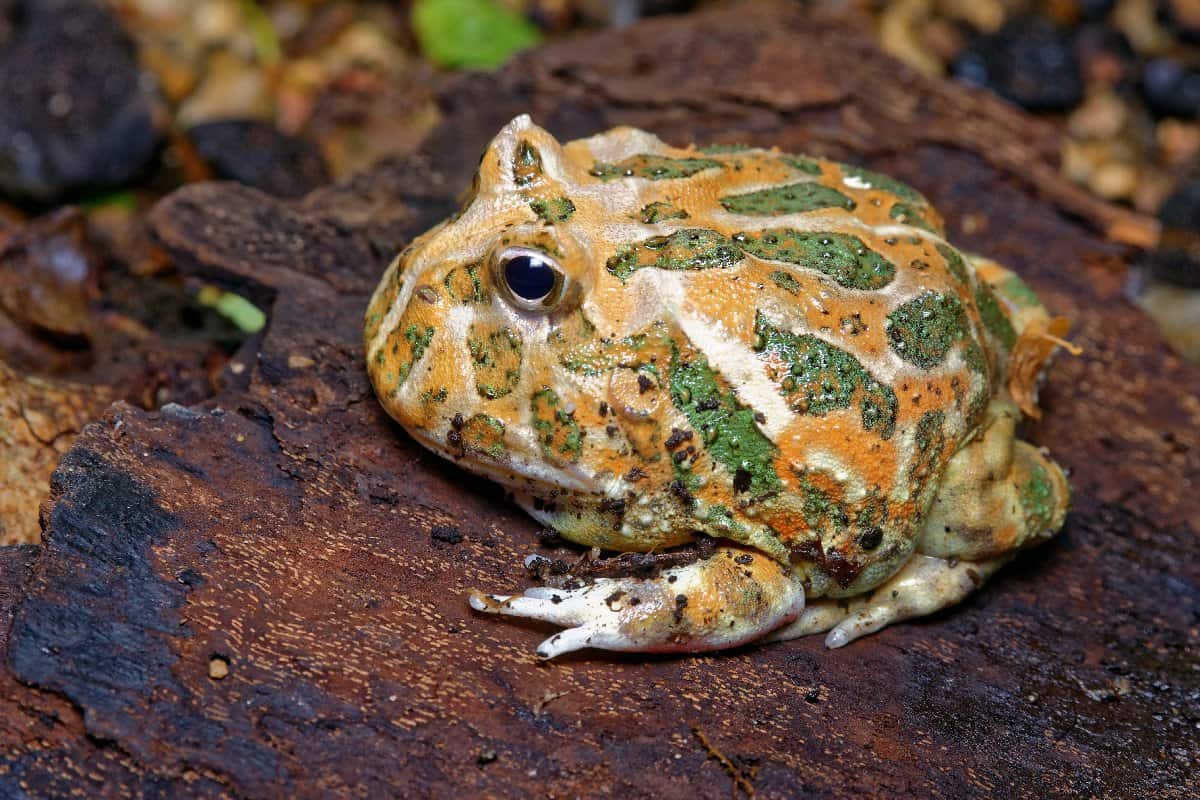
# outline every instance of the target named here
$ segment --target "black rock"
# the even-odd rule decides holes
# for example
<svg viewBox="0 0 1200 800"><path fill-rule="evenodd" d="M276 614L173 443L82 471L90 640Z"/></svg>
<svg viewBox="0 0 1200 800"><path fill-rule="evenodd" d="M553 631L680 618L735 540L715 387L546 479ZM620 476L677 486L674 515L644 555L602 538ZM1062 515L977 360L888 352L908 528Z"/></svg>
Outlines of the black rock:
<svg viewBox="0 0 1200 800"><path fill-rule="evenodd" d="M1186 288L1200 289L1200 179L1193 179L1182 184L1167 198L1160 210L1158 216L1163 226L1162 240L1159 249L1146 253L1139 261L1141 267L1158 280Z"/></svg>
<svg viewBox="0 0 1200 800"><path fill-rule="evenodd" d="M1200 69L1170 58L1159 58L1148 62L1143 69L1141 85L1143 97L1150 110L1158 116L1196 119L1200 114Z"/></svg>
<svg viewBox="0 0 1200 800"><path fill-rule="evenodd" d="M217 177L237 181L279 197L299 197L328 182L329 178L323 158L317 148L308 140L286 135L269 123L256 120L225 120L200 124L189 129L188 136L201 159L207 163Z"/></svg>
<svg viewBox="0 0 1200 800"><path fill-rule="evenodd" d="M1011 20L995 33L978 37L971 42L953 66L953 74L961 80L988 88L1027 109L1037 111L1064 110L1077 105L1082 100L1083 86L1079 68L1073 57L1069 40L1045 18L1034 16L1022 16Z"/></svg>
<svg viewBox="0 0 1200 800"><path fill-rule="evenodd" d="M150 78L138 68L133 45L120 25L100 4L83 0L8 0L0 4L0 193L19 200L52 202L73 191L93 187L119 185L137 173L157 151L167 120L166 110Z"/></svg>

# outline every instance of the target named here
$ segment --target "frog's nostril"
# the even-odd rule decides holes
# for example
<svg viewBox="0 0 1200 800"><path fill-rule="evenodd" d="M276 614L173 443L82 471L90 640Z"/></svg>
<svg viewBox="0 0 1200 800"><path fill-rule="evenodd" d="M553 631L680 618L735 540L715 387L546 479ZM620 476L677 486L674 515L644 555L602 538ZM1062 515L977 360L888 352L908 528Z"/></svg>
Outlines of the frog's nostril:
<svg viewBox="0 0 1200 800"><path fill-rule="evenodd" d="M437 303L439 299L439 295L436 289L427 284L419 287L415 290L415 295L425 302L432 305Z"/></svg>

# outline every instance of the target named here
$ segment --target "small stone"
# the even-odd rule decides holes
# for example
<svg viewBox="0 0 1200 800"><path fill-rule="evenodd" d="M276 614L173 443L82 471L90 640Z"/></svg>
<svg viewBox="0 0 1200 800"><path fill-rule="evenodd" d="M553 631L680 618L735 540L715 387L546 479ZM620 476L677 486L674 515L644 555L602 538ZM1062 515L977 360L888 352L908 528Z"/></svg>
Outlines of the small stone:
<svg viewBox="0 0 1200 800"><path fill-rule="evenodd" d="M24 200L53 202L76 190L122 184L140 171L157 151L167 120L165 108L153 84L139 68L133 46L118 23L101 4L79 0L28 0L0 4L0 31L8 32L0 45L0 193Z"/></svg>
<svg viewBox="0 0 1200 800"><path fill-rule="evenodd" d="M431 532L431 539L449 544L459 544L465 539L459 528L454 525L440 524L432 527Z"/></svg>
<svg viewBox="0 0 1200 800"><path fill-rule="evenodd" d="M216 680L221 680L228 676L230 671L230 665L229 661L226 657L219 655L214 655L209 659L208 670L208 674L211 679Z"/></svg>
<svg viewBox="0 0 1200 800"><path fill-rule="evenodd" d="M1159 58L1151 61L1144 66L1141 83L1142 95L1151 111L1158 116L1197 119L1200 115L1200 69L1170 58Z"/></svg>
<svg viewBox="0 0 1200 800"><path fill-rule="evenodd" d="M1083 88L1082 80L1066 37L1044 18L1033 16L1015 18L994 34L979 37L970 44L953 66L953 73L958 79L990 89L1027 109L1037 111L1063 110L1074 106L1082 99Z"/></svg>
<svg viewBox="0 0 1200 800"><path fill-rule="evenodd" d="M246 119L209 122L192 127L187 133L199 156L219 178L235 180L275 196L292 198L299 197L328 182L326 167L317 148L306 139L285 135L268 122Z"/></svg>

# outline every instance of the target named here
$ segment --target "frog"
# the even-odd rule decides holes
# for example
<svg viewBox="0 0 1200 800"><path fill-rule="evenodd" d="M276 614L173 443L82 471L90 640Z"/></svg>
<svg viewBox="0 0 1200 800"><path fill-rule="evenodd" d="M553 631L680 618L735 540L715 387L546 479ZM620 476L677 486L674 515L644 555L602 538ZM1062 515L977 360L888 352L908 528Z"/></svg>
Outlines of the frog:
<svg viewBox="0 0 1200 800"><path fill-rule="evenodd" d="M642 652L707 652L822 633L829 648L962 602L1016 554L1053 537L1063 526L1071 495L1065 472L1046 451L1020 438L1023 420L1040 416L1036 395L1069 328L1013 270L950 244L941 214L912 186L861 166L753 146L676 147L639 128L620 127L563 144L524 114L509 122L488 145L458 212L410 242L389 265L369 302L364 327L367 372L382 406L416 442L472 474L499 484L536 521L605 563L640 553L652 567L586 574L571 564L559 578L512 593L471 589L467 601L478 613L539 620L556 630L535 649L544 660L585 648Z"/></svg>

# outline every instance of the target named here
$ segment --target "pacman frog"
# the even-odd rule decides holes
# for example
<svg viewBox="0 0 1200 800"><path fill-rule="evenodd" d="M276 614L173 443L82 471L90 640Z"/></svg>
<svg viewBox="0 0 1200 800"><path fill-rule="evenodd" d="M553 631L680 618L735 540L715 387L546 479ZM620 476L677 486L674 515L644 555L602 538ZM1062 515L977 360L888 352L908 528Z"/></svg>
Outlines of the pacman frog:
<svg viewBox="0 0 1200 800"><path fill-rule="evenodd" d="M631 651L707 651L822 632L829 647L960 602L1018 551L1054 536L1064 522L1070 493L1064 472L1046 453L1016 437L1022 415L1037 416L1036 390L1069 323L1048 314L1033 291L1012 271L949 245L940 215L916 189L881 174L829 160L751 147L675 148L638 129L622 127L564 145L521 115L490 142L461 211L411 242L387 269L366 313L365 338L369 375L383 406L422 446L504 487L531 516L572 542L609 552L666 553L691 545L694 555L647 573L561 580L510 596L473 591L468 602L479 612L539 619L564 628L538 646L543 659L586 647Z"/></svg>

